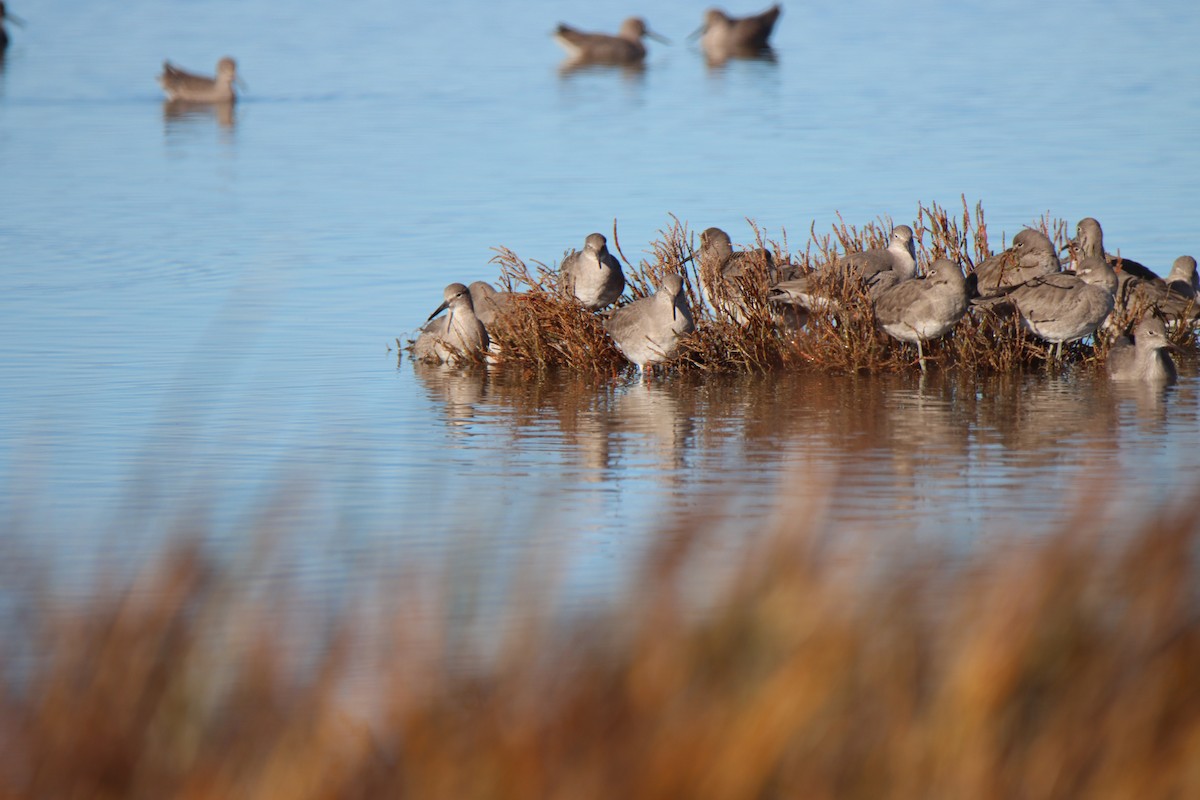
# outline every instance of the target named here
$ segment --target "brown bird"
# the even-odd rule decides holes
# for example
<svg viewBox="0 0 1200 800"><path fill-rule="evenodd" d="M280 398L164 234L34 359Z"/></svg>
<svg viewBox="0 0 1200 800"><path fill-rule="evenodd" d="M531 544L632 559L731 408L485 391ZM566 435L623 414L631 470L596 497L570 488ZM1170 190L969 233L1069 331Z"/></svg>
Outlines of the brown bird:
<svg viewBox="0 0 1200 800"><path fill-rule="evenodd" d="M233 58L226 56L217 63L215 79L187 72L173 65L169 62L164 62L162 73L157 79L169 101L200 103L231 103L235 101L234 83L239 81L236 70L236 63Z"/></svg>
<svg viewBox="0 0 1200 800"><path fill-rule="evenodd" d="M716 7L706 10L703 26L689 36L689 40L700 37L701 48L710 64L720 64L732 58L755 58L769 51L769 38L781 13L781 6L777 4L761 13L744 17L732 17Z"/></svg>
<svg viewBox="0 0 1200 800"><path fill-rule="evenodd" d="M632 17L624 20L617 35L584 32L560 22L553 37L568 53L568 64L589 64L622 65L640 64L645 59L646 49L641 38L647 37L663 43L669 42L649 29L641 18Z"/></svg>
<svg viewBox="0 0 1200 800"><path fill-rule="evenodd" d="M980 295L986 297L1000 293L1004 287L1014 286L1039 276L1061 271L1061 264L1053 243L1045 234L1032 229L1024 229L1015 235L1011 246L1006 250L986 259L976 266L974 272L977 277L977 288Z"/></svg>
<svg viewBox="0 0 1200 800"><path fill-rule="evenodd" d="M714 310L727 315L737 324L745 324L750 316L744 294L744 283L762 283L760 296L765 296L767 286L778 281L773 254L764 249L734 250L729 235L721 228L711 227L700 233L701 246L697 256L701 289L705 300Z"/></svg>

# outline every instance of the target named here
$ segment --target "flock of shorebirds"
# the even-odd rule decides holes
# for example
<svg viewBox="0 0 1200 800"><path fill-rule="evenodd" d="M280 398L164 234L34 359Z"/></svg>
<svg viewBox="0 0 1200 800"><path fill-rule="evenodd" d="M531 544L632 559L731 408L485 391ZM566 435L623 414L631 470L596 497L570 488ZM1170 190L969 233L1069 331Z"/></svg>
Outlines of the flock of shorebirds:
<svg viewBox="0 0 1200 800"><path fill-rule="evenodd" d="M843 254L813 272L801 272L793 265L777 265L770 251L762 249L735 250L727 233L716 227L703 230L695 257L702 298L718 316L745 325L755 305L768 304L781 327L802 328L813 311L835 307L850 281L870 300L876 326L891 337L916 346L921 369L926 369L924 345L950 333L969 311L1016 316L1030 333L1054 346L1054 359L1061 359L1062 344L1099 334L1117 311L1122 319L1137 320L1131 332L1116 332L1105 363L1113 379L1167 383L1177 377L1167 332L1176 325L1195 326L1199 320L1197 262L1191 255L1177 258L1165 279L1140 263L1105 253L1101 225L1091 217L1078 222L1075 238L1067 244L1073 269L1064 269L1058 250L1046 233L1028 227L1014 236L1011 246L967 270L947 258L936 259L919 275L912 227L896 225L886 247ZM605 312L624 293L625 277L604 236L595 232L586 238L583 249L566 255L560 267L561 285L588 311L602 314L604 327L617 348L640 370L672 358L682 338L696 328L681 274L665 274L656 292ZM443 303L431 314L413 342L413 356L419 360L452 362L485 354L491 345L488 328L512 309L515 293L502 292L479 280L469 286L456 282L445 288Z"/></svg>
<svg viewBox="0 0 1200 800"><path fill-rule="evenodd" d="M757 58L770 55L769 37L781 12L779 4L761 13L745 17L731 17L715 7L707 11L702 25L688 39L699 38L701 48L710 63L722 63L733 58ZM554 39L568 51L567 68L588 65L637 66L644 61L646 54L643 38L668 41L649 29L642 18L631 18L624 21L616 35L586 32L561 23L554 32ZM236 99L235 85L239 83L235 59L225 56L217 63L215 76L194 74L166 61L157 79L169 101L180 103L213 104L233 104ZM9 38L3 23L23 24L20 19L6 10L4 2L0 1L0 55L7 49Z"/></svg>
<svg viewBox="0 0 1200 800"><path fill-rule="evenodd" d="M753 300L745 295L755 285L745 277L757 270L767 277L765 299L790 326L803 326L810 312L838 302L828 287L855 280L869 296L877 326L889 336L917 346L919 364L925 369L924 344L950 333L971 308L1001 310L1015 314L1032 334L1054 345L1057 359L1064 343L1095 335L1117 310L1138 322L1131 333L1118 336L1105 360L1113 379L1168 382L1176 378L1168 332L1172 325L1195 325L1198 319L1196 259L1181 255L1165 279L1138 263L1105 254L1100 223L1085 217L1069 244L1074 270L1063 270L1056 247L1044 233L1030 228L1017 233L1010 247L966 271L948 259L937 259L918 275L912 227L896 225L886 247L847 254L814 273L799 274L791 266L776 265L770 252L761 249L735 250L727 233L717 227L704 230L697 255L702 297L715 311L736 323L745 323ZM682 337L696 328L680 274L666 274L655 293L605 312L625 292L625 277L604 236L595 232L586 238L583 249L567 256L560 267L563 284L588 311L605 313L604 326L618 349L640 369L670 359ZM453 362L464 355L488 351L490 340L487 327L510 308L511 296L480 280L468 286L456 282L445 288L444 301L422 327L412 347L416 359ZM768 40L782 10L778 4L761 13L736 19L713 7L689 39L699 38L704 55L714 64L738 57L754 58L770 52ZM639 65L645 58L644 36L664 41L639 18L629 18L615 35L585 32L560 23L554 37L569 52L568 64ZM238 79L235 60L227 56L218 62L214 78L189 73L167 62L158 80L170 102L215 104L233 103ZM22 23L0 3L0 54L9 44L3 22Z"/></svg>
<svg viewBox="0 0 1200 800"><path fill-rule="evenodd" d="M560 23L553 37L569 54L564 66L568 69L589 65L634 66L642 64L647 53L642 38L650 38L667 44L668 40L650 30L642 18L630 18L624 21L616 35L588 32ZM710 63L719 64L734 58L759 58L772 54L768 40L782 9L778 4L761 13L744 17L731 17L715 7L707 11L702 25L688 39L699 38L701 48ZM236 100L235 84L239 83L234 59L227 56L218 61L215 76L211 77L188 72L168 62L164 62L162 74L157 78L170 102L212 104L232 103ZM0 2L0 16L4 6Z"/></svg>

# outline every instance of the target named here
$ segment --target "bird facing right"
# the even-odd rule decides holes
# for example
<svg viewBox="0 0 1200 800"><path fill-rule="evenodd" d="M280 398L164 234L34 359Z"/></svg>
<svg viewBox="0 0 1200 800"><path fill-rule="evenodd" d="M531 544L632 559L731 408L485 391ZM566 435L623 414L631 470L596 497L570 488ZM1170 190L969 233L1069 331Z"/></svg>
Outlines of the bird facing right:
<svg viewBox="0 0 1200 800"><path fill-rule="evenodd" d="M970 283L956 263L943 258L934 261L930 266L925 277L905 280L878 294L874 299L876 323L884 332L897 339L917 345L921 370L926 370L923 343L940 337L950 332L967 311L971 290Z"/></svg>
<svg viewBox="0 0 1200 800"><path fill-rule="evenodd" d="M909 225L898 225L892 230L887 248L877 248L846 254L835 262L844 274L855 276L867 282L882 271L894 271L900 279L906 280L916 275L916 261L914 233Z"/></svg>
<svg viewBox="0 0 1200 800"><path fill-rule="evenodd" d="M162 73L157 79L169 101L206 104L231 103L235 101L234 83L238 80L235 60L227 56L218 61L215 78L189 73L168 62L164 62Z"/></svg>
<svg viewBox="0 0 1200 800"><path fill-rule="evenodd" d="M1061 358L1062 344L1093 334L1113 310L1118 277L1104 258L1089 256L1081 261L1075 274L1063 272L1047 274L1027 281L979 304L985 306L1009 303L1015 306L1023 324L1030 332L1046 341L1057 345L1055 359Z"/></svg>
<svg viewBox="0 0 1200 800"><path fill-rule="evenodd" d="M647 37L666 43L665 39L649 29L642 18L633 17L624 20L617 35L585 32L560 22L553 37L568 53L567 65L639 65L645 60L646 50L641 38Z"/></svg>
<svg viewBox="0 0 1200 800"><path fill-rule="evenodd" d="M1146 315L1135 328L1133 342L1123 336L1109 351L1106 364L1110 378L1117 381L1138 381L1152 383L1171 383L1176 380L1177 370L1168 350L1176 348L1168 339L1166 325L1162 319L1153 315Z"/></svg>

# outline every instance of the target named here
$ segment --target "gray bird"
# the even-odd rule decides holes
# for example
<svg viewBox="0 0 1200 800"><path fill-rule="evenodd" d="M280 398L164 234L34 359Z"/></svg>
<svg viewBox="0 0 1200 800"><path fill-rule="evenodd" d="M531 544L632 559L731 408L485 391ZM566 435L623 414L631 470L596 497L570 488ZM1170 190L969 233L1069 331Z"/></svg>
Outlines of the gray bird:
<svg viewBox="0 0 1200 800"><path fill-rule="evenodd" d="M907 225L898 225L893 230L886 248L878 248L846 254L835 262L837 266L844 274L856 276L866 281L881 272L890 270L896 272L900 278L906 280L916 275L916 259L913 229Z"/></svg>
<svg viewBox="0 0 1200 800"><path fill-rule="evenodd" d="M428 318L413 346L414 357L421 361L448 362L452 363L471 358L489 348L489 338L484 325L476 316L468 287L460 283L452 283L444 289L444 301ZM444 317L437 316L448 309Z"/></svg>
<svg viewBox="0 0 1200 800"><path fill-rule="evenodd" d="M905 224L893 228L887 247L849 253L813 273L792 275L772 286L768 294L768 300L775 304L792 306L808 311L838 307L836 296L846 280L859 281L872 297L876 296L897 284L916 277L917 270L913 230Z"/></svg>
<svg viewBox="0 0 1200 800"><path fill-rule="evenodd" d="M1167 339L1167 329L1163 319L1153 315L1146 315L1136 327L1132 341L1123 336L1109 349L1106 364L1110 378L1119 381L1137 381L1155 383L1174 383L1178 374L1169 351L1177 348Z"/></svg>
<svg viewBox="0 0 1200 800"><path fill-rule="evenodd" d="M482 281L475 281L468 286L471 297L474 311L477 318L489 329L497 319L510 311L515 293L506 291L498 291L489 283Z"/></svg>
<svg viewBox="0 0 1200 800"><path fill-rule="evenodd" d="M694 323L681 276L672 273L664 276L655 294L641 298L614 311L604 325L617 348L643 372L646 366L667 360L673 355L681 338L694 330Z"/></svg>
<svg viewBox="0 0 1200 800"><path fill-rule="evenodd" d="M600 233L592 233L586 239L583 251L574 251L564 259L561 268L565 288L577 298L588 310L595 311L605 308L617 300L624 290L625 280L620 263L607 251L607 239Z"/></svg>
<svg viewBox="0 0 1200 800"><path fill-rule="evenodd" d="M977 277L977 289L981 297L988 297L1000 293L1004 287L1014 286L1039 276L1061 271L1061 264L1053 243L1044 233L1031 229L1025 229L1015 234L1011 246L1006 250L986 259L976 266L974 272Z"/></svg>
<svg viewBox="0 0 1200 800"><path fill-rule="evenodd" d="M1162 280L1147 280L1122 272L1118 276L1118 287L1115 298L1115 306L1122 318L1139 318L1148 312L1162 316L1170 327L1182 324L1189 324L1200 318L1200 308L1194 294L1189 295L1182 292L1191 286L1183 281L1176 281L1182 291L1178 291L1170 284Z"/></svg>
<svg viewBox="0 0 1200 800"><path fill-rule="evenodd" d="M760 297L766 294L766 287L777 280L774 256L766 249L734 250L729 235L721 228L711 227L699 234L701 244L697 257L701 288L705 301L716 311L727 315L737 324L746 324L749 315L744 289L761 283L762 289Z"/></svg>
<svg viewBox="0 0 1200 800"><path fill-rule="evenodd" d="M1062 342L1077 340L1094 333L1113 310L1118 277L1104 258L1088 257L1083 260L1075 273L1062 272L1043 275L1011 288L999 295L980 301L978 305L995 308L1002 304L1011 304L1019 314L1023 325L1036 336L1056 345L1055 360L1061 359Z"/></svg>
<svg viewBox="0 0 1200 800"><path fill-rule="evenodd" d="M720 64L732 58L752 58L761 55L769 49L769 38L781 13L781 6L777 4L761 13L744 17L732 17L716 7L706 10L703 25L689 36L689 41L699 36L701 48L710 64Z"/></svg>
<svg viewBox="0 0 1200 800"><path fill-rule="evenodd" d="M568 64L630 65L639 64L645 59L646 49L641 38L646 37L668 44L666 39L651 31L642 19L634 17L624 20L617 35L584 32L560 22L553 37L568 53Z"/></svg>
<svg viewBox="0 0 1200 800"><path fill-rule="evenodd" d="M1140 262L1107 253L1104 247L1102 226L1095 218L1087 217L1077 222L1076 238L1070 241L1067 246L1072 252L1076 260L1089 257L1103 257L1119 274L1125 274L1146 281L1165 283L1160 276Z"/></svg>
<svg viewBox="0 0 1200 800"><path fill-rule="evenodd" d="M1184 297L1195 298L1200 290L1200 282L1197 275L1197 263L1195 258L1189 255L1185 255L1176 258L1169 273L1165 279L1169 290Z"/></svg>
<svg viewBox="0 0 1200 800"><path fill-rule="evenodd" d="M893 338L917 345L921 369L925 372L926 366L922 343L941 337L950 332L967 311L972 290L971 282L955 263L947 259L937 259L930 266L925 277L905 280L879 293L873 301L877 326Z"/></svg>

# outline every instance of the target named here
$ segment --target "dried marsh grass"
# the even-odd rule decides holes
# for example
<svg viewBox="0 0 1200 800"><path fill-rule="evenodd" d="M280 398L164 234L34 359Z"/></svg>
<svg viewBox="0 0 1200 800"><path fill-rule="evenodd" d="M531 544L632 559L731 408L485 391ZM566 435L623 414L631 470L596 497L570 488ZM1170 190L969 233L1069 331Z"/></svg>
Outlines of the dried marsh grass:
<svg viewBox="0 0 1200 800"><path fill-rule="evenodd" d="M792 369L847 373L894 372L918 367L915 347L896 341L877 329L871 300L861 284L837 277L839 261L849 253L886 246L894 221L883 217L859 227L839 218L828 234L818 232L813 222L803 251L791 254L784 230L780 241L771 240L750 220L753 241L742 244L772 253L775 266L753 262L731 289L745 318L735 322L728 313L712 305L702 292L696 235L675 216L636 265L622 251L615 221L610 242L624 264L627 285L623 303L652 294L666 272L682 274L696 324L696 332L684 338L675 357L658 370L704 373L748 373ZM604 332L603 316L586 312L561 286L557 268L533 261L531 266L510 250L498 247L493 262L499 265L501 288L518 293L513 312L490 333L500 349L490 360L534 370L562 369L611 376L630 368ZM949 335L926 345L927 363L976 375L1018 371L1048 365L1050 347L1026 332L1015 316L974 307ZM982 204L971 207L963 196L961 211L952 212L936 203L919 205L913 225L920 266L945 256L969 271L992 252ZM829 302L797 316L767 301L768 289L781 278L808 275ZM1066 362L1102 362L1109 344L1106 334L1084 344L1073 342L1064 347ZM1047 235L1061 249L1068 241L1068 223L1045 214L1029 225ZM1196 324L1173 331L1173 342L1190 350L1196 347ZM1138 318L1136 310L1115 316L1111 330L1120 332Z"/></svg>
<svg viewBox="0 0 1200 800"><path fill-rule="evenodd" d="M449 593L430 580L392 587L397 613L393 633L378 645L365 719L348 717L340 702L360 618L350 614L326 640L317 663L298 667L275 622L191 548L179 550L131 591L68 608L42 607L28 619L36 669L22 671L6 660L0 719L0 794L6 797L454 797L526 798L747 797L1042 797L1111 798L1192 797L1200 793L1200 640L1198 498L1127 527L1097 516L1094 502L1082 502L1070 523L1043 536L995 536L965 559L932 544L887 547L801 522L763 532L697 605L696 571L723 522L702 512L661 530L625 596L564 628L518 604L507 610L500 656L464 666L448 645L459 637L436 608Z"/></svg>

